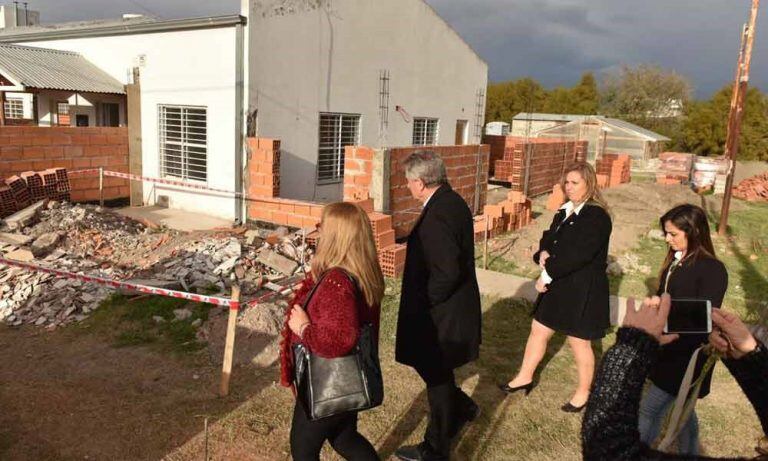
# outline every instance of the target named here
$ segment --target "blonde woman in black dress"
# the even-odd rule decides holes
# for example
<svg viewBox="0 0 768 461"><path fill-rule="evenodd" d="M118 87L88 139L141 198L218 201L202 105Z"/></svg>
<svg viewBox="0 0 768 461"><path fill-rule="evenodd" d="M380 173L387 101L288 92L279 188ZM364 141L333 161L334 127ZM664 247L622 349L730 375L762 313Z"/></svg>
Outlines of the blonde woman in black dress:
<svg viewBox="0 0 768 461"><path fill-rule="evenodd" d="M533 259L543 270L535 286L539 293L521 367L515 377L507 383L498 385L508 394L523 390L527 395L535 385L534 374L545 354L548 342L555 332L564 333L574 355L578 372L578 385L571 397L560 409L567 412L580 412L586 404L594 373L595 361L590 341L603 338L610 324L608 280L606 274L608 248L612 225L607 206L598 189L595 171L589 163L579 162L567 168L561 184L568 200L555 215L550 228L544 233Z"/></svg>

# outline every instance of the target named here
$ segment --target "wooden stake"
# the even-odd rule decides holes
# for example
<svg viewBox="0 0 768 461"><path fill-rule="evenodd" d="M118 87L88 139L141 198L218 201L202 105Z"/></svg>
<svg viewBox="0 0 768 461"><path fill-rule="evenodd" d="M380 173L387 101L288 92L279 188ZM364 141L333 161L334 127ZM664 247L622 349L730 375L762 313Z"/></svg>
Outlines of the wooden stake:
<svg viewBox="0 0 768 461"><path fill-rule="evenodd" d="M489 220L489 215L485 215L486 220L485 221L484 244L483 267L486 271L488 267L487 261L488 253L488 243L489 225L490 221Z"/></svg>
<svg viewBox="0 0 768 461"><path fill-rule="evenodd" d="M103 167L99 167L99 186L100 202L100 206L103 207L104 205L104 190L103 186L104 178L104 174Z"/></svg>
<svg viewBox="0 0 768 461"><path fill-rule="evenodd" d="M236 330L236 323L239 310L240 286L236 284L232 288L232 300L235 304L230 307L226 337L221 380L220 393L221 397L229 395L229 385L231 374L233 360L234 346Z"/></svg>

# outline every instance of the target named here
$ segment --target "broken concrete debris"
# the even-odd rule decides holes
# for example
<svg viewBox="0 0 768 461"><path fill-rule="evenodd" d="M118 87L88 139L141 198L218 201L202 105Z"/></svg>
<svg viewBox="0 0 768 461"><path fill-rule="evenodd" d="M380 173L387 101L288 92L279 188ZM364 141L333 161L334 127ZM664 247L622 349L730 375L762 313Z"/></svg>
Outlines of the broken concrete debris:
<svg viewBox="0 0 768 461"><path fill-rule="evenodd" d="M16 220L17 226L13 229L0 224L0 255L6 258L73 273L147 286L228 297L234 277L240 282L243 301L272 292L263 286L267 280L283 287L292 285L302 277L313 250L302 238L301 232L291 233L286 228L221 231L187 234L160 228L151 228L143 223L95 206L51 201L44 207L39 202L16 214L37 218ZM0 321L13 326L28 324L53 328L84 320L114 293L131 296L137 294L126 290L114 290L99 284L64 278L0 264ZM179 308L175 319L189 319L191 311Z"/></svg>

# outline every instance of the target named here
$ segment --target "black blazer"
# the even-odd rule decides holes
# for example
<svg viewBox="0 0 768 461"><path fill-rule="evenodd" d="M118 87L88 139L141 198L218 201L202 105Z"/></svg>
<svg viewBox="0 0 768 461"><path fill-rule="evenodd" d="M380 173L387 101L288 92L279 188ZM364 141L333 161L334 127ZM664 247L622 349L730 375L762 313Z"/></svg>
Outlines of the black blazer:
<svg viewBox="0 0 768 461"><path fill-rule="evenodd" d="M443 185L432 195L408 238L397 329L395 356L398 362L416 367L425 367L439 364L448 369L456 368L478 358L481 339L481 311L479 290L475 270L473 217L464 199L447 185Z"/></svg>
<svg viewBox="0 0 768 461"><path fill-rule="evenodd" d="M550 229L544 232L538 250L534 255L534 260L538 265L540 253L545 250L550 254L545 265L547 272L554 280L549 284L547 292L539 296L536 307L536 317L549 327L568 335L586 339L595 339L603 337L610 324L609 289L606 271L609 242L613 224L609 215L602 207L588 203L583 206L578 215L574 212L566 219L565 210L559 210L554 216Z"/></svg>
<svg viewBox="0 0 768 461"><path fill-rule="evenodd" d="M720 307L724 298L728 283L728 275L724 264L716 259L705 257L696 260L683 260L670 277L667 291L672 298L710 299L713 307ZM683 334L675 341L662 347L657 360L650 373L650 380L659 388L672 395L677 395L681 383L692 354L700 346L708 342L708 334ZM705 378L698 397L702 398L709 394L712 375L711 371ZM707 357L701 353L696 365L694 379L698 378ZM661 277L662 282L656 294L662 295L667 271Z"/></svg>

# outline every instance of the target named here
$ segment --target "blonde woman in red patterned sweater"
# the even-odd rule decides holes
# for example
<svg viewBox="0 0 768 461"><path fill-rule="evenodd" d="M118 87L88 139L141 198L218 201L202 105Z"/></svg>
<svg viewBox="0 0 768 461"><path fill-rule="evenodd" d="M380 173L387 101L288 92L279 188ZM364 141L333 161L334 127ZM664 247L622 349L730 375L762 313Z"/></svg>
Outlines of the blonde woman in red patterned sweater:
<svg viewBox="0 0 768 461"><path fill-rule="evenodd" d="M357 344L361 326L366 323L373 325L374 339L378 341L380 305L384 292L384 280L378 262L372 230L366 213L359 207L350 203L334 203L325 207L321 219L317 250L311 264L311 272L295 295L286 319L281 346L281 384L293 388L293 366L292 345L301 343L313 353L326 358L333 358L348 355ZM290 439L292 458L297 461L319 460L320 451L326 440L344 459L366 461L379 459L374 447L357 430L357 412L350 412L312 421L297 401L294 408ZM305 311L302 307L316 280L320 282Z"/></svg>

